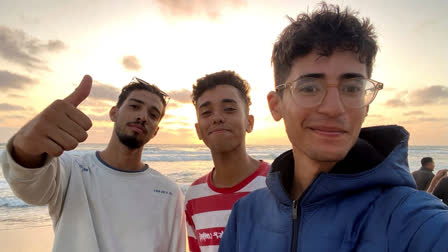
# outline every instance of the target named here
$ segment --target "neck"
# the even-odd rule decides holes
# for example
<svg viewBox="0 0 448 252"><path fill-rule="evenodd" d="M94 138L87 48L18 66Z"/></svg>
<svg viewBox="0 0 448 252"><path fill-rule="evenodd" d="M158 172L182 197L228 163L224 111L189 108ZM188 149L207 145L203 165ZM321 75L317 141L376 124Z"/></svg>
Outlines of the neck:
<svg viewBox="0 0 448 252"><path fill-rule="evenodd" d="M236 149L229 152L221 152L217 153L212 151L212 156L215 168L212 174L212 181L215 186L221 188L227 188L232 187L240 183L257 169L260 165L260 161L254 159L248 155L244 146Z"/></svg>
<svg viewBox="0 0 448 252"><path fill-rule="evenodd" d="M298 151L293 147L294 165L294 176L292 185L290 189L290 193L291 199L296 200L300 198L300 197L311 184L316 177L322 172L327 173L333 168L336 162L324 162L320 161L312 160L303 153Z"/></svg>
<svg viewBox="0 0 448 252"><path fill-rule="evenodd" d="M125 171L138 171L143 169L145 165L141 162L142 150L143 152L143 147L136 149L130 149L126 146L121 143L116 137L112 137L108 145L105 150L104 150L99 153L102 160L111 166L117 169Z"/></svg>

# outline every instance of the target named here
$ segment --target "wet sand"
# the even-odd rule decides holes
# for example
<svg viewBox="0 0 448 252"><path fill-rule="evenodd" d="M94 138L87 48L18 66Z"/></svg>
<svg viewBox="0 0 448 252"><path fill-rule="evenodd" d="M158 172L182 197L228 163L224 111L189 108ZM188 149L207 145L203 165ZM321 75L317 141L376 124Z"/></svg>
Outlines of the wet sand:
<svg viewBox="0 0 448 252"><path fill-rule="evenodd" d="M52 227L53 226L35 227L17 228L11 229L11 227L5 226L0 225L0 251L5 252L51 252L53 243L54 235Z"/></svg>

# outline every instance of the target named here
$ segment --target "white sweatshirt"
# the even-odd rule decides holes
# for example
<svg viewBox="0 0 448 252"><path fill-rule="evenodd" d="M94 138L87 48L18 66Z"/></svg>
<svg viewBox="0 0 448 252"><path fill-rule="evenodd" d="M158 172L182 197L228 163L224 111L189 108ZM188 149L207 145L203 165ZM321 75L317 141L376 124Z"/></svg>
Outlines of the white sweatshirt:
<svg viewBox="0 0 448 252"><path fill-rule="evenodd" d="M24 168L15 162L11 156L11 144L8 144L7 151L4 151L1 159L4 177L17 197L30 204L37 205L48 205L53 224L55 235L53 251L69 252L73 251L92 252L101 251L114 252L150 251L171 252L185 251L185 221L183 207L183 196L178 186L167 178L151 168L138 172L122 172L108 166L93 152L79 156L72 153L65 153L58 158L47 160L43 167L35 169Z"/></svg>

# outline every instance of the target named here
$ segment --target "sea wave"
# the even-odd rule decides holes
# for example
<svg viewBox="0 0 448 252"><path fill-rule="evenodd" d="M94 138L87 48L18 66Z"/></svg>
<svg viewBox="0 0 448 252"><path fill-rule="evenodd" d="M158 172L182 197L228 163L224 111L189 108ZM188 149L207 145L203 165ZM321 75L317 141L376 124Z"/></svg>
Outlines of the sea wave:
<svg viewBox="0 0 448 252"><path fill-rule="evenodd" d="M13 196L9 196L5 197L1 197L0 200L0 208L4 207L9 208L21 208L32 207L32 206Z"/></svg>

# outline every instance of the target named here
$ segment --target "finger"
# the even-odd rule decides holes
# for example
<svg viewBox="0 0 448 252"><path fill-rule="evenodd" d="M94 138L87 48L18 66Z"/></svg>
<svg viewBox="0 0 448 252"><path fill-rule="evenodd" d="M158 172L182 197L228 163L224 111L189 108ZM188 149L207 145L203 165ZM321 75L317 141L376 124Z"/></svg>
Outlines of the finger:
<svg viewBox="0 0 448 252"><path fill-rule="evenodd" d="M66 116L72 121L77 124L81 127L86 131L92 127L92 122L88 116L81 111L75 108L74 109L70 109L66 112Z"/></svg>
<svg viewBox="0 0 448 252"><path fill-rule="evenodd" d="M52 157L57 157L61 155L64 151L62 147L56 143L51 139L47 137L41 142L42 146L45 150L45 153Z"/></svg>
<svg viewBox="0 0 448 252"><path fill-rule="evenodd" d="M92 85L92 79L89 75L85 75L77 88L68 96L63 100L71 104L76 107L84 100L89 96Z"/></svg>
<svg viewBox="0 0 448 252"><path fill-rule="evenodd" d="M72 150L76 148L78 144L78 142L76 139L66 132L58 128L57 129L53 131L48 134L48 138L50 139L58 145L64 150Z"/></svg>
<svg viewBox="0 0 448 252"><path fill-rule="evenodd" d="M60 121L57 127L70 135L74 138L79 142L83 142L87 139L88 135L85 129L78 123L72 120L72 119L68 117L64 120Z"/></svg>

